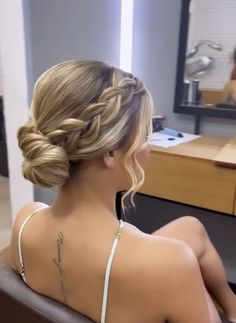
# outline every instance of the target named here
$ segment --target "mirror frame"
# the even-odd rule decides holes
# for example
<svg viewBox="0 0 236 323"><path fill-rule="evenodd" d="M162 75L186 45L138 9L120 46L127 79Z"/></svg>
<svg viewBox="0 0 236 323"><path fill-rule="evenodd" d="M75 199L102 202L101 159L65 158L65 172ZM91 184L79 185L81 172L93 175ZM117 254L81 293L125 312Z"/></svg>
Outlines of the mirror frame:
<svg viewBox="0 0 236 323"><path fill-rule="evenodd" d="M205 116L216 117L223 118L236 119L236 109L230 109L231 104L224 103L220 103L212 107L199 106L189 105L187 106L182 104L183 82L185 65L185 61L187 45L189 24L189 9L191 0L182 0L181 9L181 13L179 33L179 43L177 64L174 105L174 113L189 114L195 116L195 126L194 133L199 135L200 131L200 126L201 118Z"/></svg>

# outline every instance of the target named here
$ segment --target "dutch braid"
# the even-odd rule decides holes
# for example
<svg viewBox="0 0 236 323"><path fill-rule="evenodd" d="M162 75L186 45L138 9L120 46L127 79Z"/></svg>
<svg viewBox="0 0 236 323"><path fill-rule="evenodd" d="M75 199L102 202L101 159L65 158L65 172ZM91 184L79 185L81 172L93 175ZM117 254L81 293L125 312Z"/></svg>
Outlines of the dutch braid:
<svg viewBox="0 0 236 323"><path fill-rule="evenodd" d="M140 103L141 98L146 97L143 102L147 102L149 94L140 80L132 75L109 66L101 62L91 61L72 61L59 64L43 74L37 82L34 91L31 110L31 120L18 131L19 146L23 152L25 160L23 164L23 173L26 178L37 184L47 187L58 185L63 185L70 176L70 170L71 164L77 163L81 160L97 157L110 150L119 148L126 142L132 127L139 117ZM141 138L146 131L146 124L144 120L144 126L141 127L142 131Z"/></svg>

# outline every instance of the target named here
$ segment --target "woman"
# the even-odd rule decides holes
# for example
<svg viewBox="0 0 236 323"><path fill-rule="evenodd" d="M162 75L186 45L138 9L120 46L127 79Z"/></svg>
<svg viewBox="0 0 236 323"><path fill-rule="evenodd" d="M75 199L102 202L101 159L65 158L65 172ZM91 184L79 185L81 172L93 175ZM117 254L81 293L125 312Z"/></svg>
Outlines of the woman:
<svg viewBox="0 0 236 323"><path fill-rule="evenodd" d="M226 83L226 84L223 91L223 102L232 104L236 104L236 46L235 48L232 56L234 65L232 70L231 72L230 81Z"/></svg>
<svg viewBox="0 0 236 323"><path fill-rule="evenodd" d="M58 196L52 206L36 202L28 204L19 211L15 223L11 245L15 266L27 284L36 291L57 300L86 315L96 322L117 323L159 323L164 322L199 323L220 322L218 314L204 286L204 282L227 316L236 322L236 299L227 284L222 263L211 243L202 225L196 219L189 217L180 218L150 235L142 232L132 225L117 220L115 205L115 198L118 191L126 191L122 199L123 209L126 198L132 198L144 181L144 169L149 151L148 138L151 133L152 100L149 93L141 81L132 75L98 61L70 61L56 65L43 74L36 83L33 95L30 121L18 130L18 141L24 157L23 174L30 181L43 187L59 186Z"/></svg>

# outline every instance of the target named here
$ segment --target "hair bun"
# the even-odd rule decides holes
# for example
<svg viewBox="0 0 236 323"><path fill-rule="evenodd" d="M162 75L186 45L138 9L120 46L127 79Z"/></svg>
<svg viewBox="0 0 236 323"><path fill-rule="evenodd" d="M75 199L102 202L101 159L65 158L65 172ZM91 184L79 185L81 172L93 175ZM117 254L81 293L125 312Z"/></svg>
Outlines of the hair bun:
<svg viewBox="0 0 236 323"><path fill-rule="evenodd" d="M52 144L46 136L39 132L33 123L29 121L29 123L19 129L18 134L18 142L19 146L23 153L24 159L22 167L22 171L25 178L29 180L33 183L45 187L62 186L69 177L69 164L68 157L63 147Z"/></svg>

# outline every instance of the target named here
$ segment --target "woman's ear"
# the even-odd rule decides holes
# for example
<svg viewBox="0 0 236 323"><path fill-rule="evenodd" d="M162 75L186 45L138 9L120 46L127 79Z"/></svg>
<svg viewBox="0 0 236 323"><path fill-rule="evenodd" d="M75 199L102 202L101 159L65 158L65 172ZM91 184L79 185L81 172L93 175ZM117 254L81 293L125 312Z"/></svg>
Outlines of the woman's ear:
<svg viewBox="0 0 236 323"><path fill-rule="evenodd" d="M104 164L107 168L113 168L115 164L114 153L115 152L111 151L109 152L105 154L104 154L103 158Z"/></svg>

